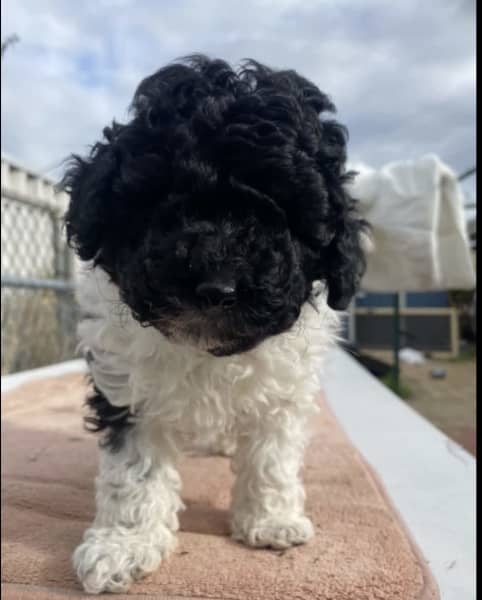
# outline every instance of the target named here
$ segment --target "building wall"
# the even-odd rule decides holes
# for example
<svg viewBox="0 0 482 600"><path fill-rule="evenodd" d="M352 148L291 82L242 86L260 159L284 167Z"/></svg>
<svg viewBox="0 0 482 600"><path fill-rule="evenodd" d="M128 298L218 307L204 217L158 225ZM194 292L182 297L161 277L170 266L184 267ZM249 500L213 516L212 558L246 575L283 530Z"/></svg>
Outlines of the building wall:
<svg viewBox="0 0 482 600"><path fill-rule="evenodd" d="M448 291L435 291L433 292L399 292L400 322L400 345L416 348L420 350L453 355L458 353L459 336L457 310L450 305ZM392 347L394 342L394 325L393 314L395 293L370 293L361 291L352 304L350 325L345 333L346 337L361 348L388 349Z"/></svg>

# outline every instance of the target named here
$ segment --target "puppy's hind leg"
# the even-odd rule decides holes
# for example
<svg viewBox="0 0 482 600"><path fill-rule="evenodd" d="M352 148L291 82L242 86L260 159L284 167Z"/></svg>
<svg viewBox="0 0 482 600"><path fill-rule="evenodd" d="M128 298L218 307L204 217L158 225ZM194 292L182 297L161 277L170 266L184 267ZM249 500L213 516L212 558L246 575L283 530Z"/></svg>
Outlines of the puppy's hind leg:
<svg viewBox="0 0 482 600"><path fill-rule="evenodd" d="M119 449L105 447L101 448L99 473L96 482L96 517L91 527L85 532L82 543L76 549L73 556L73 564L86 592L90 593L111 592L125 592L133 581L156 569L160 563L175 546L175 533L178 528L177 511L183 506L179 496L180 479L173 465L174 449L167 438L152 443L148 435L136 425L125 433L122 445Z"/></svg>

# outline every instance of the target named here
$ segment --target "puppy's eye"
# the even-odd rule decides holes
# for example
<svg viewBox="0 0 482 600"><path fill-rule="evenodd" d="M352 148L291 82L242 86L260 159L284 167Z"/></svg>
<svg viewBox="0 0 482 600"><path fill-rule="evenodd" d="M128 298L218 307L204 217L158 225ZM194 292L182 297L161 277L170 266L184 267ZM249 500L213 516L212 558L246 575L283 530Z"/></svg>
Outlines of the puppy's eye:
<svg viewBox="0 0 482 600"><path fill-rule="evenodd" d="M177 241L176 247L175 254L178 259L183 260L187 258L188 256L188 249L187 245L183 242L179 241L178 243Z"/></svg>
<svg viewBox="0 0 482 600"><path fill-rule="evenodd" d="M271 135L278 132L278 130L276 126L268 122L264 122L262 123L256 127L256 133L260 136L262 137Z"/></svg>

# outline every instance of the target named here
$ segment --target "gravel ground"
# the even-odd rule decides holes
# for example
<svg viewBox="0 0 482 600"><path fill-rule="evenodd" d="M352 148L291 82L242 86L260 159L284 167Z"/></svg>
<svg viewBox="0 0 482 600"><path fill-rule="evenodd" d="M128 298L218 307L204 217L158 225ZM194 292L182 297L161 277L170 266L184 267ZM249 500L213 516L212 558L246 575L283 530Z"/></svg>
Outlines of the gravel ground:
<svg viewBox="0 0 482 600"><path fill-rule="evenodd" d="M404 401L447 435L461 445L476 457L476 363L474 353L469 352L467 356L455 360L427 358L425 363L421 365L411 365L401 361L401 383L410 390L410 397ZM373 351L365 353L390 363L392 358L391 352ZM430 372L433 367L442 367L446 372L445 379L432 379Z"/></svg>

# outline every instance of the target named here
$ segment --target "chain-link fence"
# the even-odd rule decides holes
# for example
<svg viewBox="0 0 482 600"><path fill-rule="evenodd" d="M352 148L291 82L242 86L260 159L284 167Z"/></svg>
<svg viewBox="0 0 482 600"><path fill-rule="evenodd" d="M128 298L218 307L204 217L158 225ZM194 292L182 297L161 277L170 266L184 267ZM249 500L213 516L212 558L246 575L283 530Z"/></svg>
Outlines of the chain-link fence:
<svg viewBox="0 0 482 600"><path fill-rule="evenodd" d="M46 203L42 203L2 188L1 197L1 264L2 268L1 287L1 374L5 374L45 365L74 357L76 342L75 334L77 310L73 295L71 256L63 237L60 210Z"/></svg>

